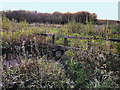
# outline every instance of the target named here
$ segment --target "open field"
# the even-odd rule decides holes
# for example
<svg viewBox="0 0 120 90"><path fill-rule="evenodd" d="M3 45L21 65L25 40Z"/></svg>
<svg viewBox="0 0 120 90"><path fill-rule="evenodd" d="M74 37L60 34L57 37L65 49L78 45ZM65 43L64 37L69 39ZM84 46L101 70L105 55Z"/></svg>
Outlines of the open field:
<svg viewBox="0 0 120 90"><path fill-rule="evenodd" d="M50 88L68 89L75 88L75 89L82 88L120 88L120 24L111 24L107 23L103 25L96 25L90 22L86 22L86 24L80 23L73 20L65 24L47 24L49 23L43 24L37 23L29 24L25 21L18 22L14 20L10 20L4 17L0 21L0 27L2 28L1 33L2 43L2 63L3 61L2 68L2 89L9 88L14 88L18 89L23 88L45 88L49 89Z"/></svg>

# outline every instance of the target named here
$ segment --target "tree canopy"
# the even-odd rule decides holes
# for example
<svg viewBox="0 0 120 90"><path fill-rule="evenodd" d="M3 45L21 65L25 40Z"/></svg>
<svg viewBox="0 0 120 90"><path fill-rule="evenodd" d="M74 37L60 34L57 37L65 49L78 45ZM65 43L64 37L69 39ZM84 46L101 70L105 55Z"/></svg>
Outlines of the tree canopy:
<svg viewBox="0 0 120 90"><path fill-rule="evenodd" d="M67 23L72 20L76 20L74 21L86 24L86 21L90 22L91 21L93 22L91 23L96 23L97 21L97 15L95 13L91 13L83 11L74 13L67 12L65 13L57 12L59 11L52 13L39 13L36 11L31 11L19 10L13 11L9 10L7 11L3 11L3 14L7 16L6 17L10 19L11 20L13 19L19 21L17 22L25 20L30 23L43 23L58 24L63 24Z"/></svg>

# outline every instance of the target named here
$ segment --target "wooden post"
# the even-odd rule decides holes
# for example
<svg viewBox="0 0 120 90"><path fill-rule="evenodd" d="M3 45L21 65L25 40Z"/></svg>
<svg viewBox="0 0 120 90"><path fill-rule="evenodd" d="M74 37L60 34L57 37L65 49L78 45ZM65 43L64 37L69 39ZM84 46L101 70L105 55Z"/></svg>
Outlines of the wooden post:
<svg viewBox="0 0 120 90"><path fill-rule="evenodd" d="M112 53L112 49L111 51L112 47L112 41L110 41L110 56Z"/></svg>
<svg viewBox="0 0 120 90"><path fill-rule="evenodd" d="M52 44L56 43L55 42L55 35L53 35L52 38Z"/></svg>
<svg viewBox="0 0 120 90"><path fill-rule="evenodd" d="M90 39L88 39L88 48L89 50L91 46Z"/></svg>
<svg viewBox="0 0 120 90"><path fill-rule="evenodd" d="M68 44L67 37L64 37L64 46L68 46Z"/></svg>

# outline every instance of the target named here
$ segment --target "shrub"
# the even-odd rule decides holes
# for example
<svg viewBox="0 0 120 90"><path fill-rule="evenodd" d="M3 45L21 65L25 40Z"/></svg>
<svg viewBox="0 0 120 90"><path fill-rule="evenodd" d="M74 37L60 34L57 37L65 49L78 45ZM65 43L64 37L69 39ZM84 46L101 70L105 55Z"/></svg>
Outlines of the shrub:
<svg viewBox="0 0 120 90"><path fill-rule="evenodd" d="M2 29L4 29L9 30L10 24L9 18L8 20L4 15L2 18Z"/></svg>
<svg viewBox="0 0 120 90"><path fill-rule="evenodd" d="M64 89L71 88L71 83L70 79L66 77L64 68L63 67L60 63L61 62L57 62L52 60L47 61L45 55L43 58L37 59L36 60L32 59L32 58L27 61L25 60L24 60L17 66L15 67L11 66L13 67L8 67L4 65L4 68L7 68L3 70L3 75L2 73L3 79L3 87L2 87L3 89L10 88L19 88L17 89L24 88L52 88L53 89L57 88Z"/></svg>
<svg viewBox="0 0 120 90"><path fill-rule="evenodd" d="M66 67L70 76L74 82L76 88L86 88L84 87L91 88L119 88L119 84L118 82L120 81L119 77L116 73L116 71L119 71L119 62L120 60L118 55L117 54L109 53L103 53L103 50L94 45L95 46L91 48L94 50L90 51L87 49L82 48L78 50L71 49L71 50L66 51L65 55L66 55L67 58L64 58Z"/></svg>

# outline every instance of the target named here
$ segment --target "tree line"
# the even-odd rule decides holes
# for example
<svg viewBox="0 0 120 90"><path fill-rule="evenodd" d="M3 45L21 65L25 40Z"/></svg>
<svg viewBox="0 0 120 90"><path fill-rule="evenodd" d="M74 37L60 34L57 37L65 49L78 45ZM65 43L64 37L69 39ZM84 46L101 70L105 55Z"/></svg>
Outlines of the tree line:
<svg viewBox="0 0 120 90"><path fill-rule="evenodd" d="M63 24L67 23L72 20L75 20L78 24L78 22L86 24L86 22L92 22L94 25L97 21L97 15L95 13L91 13L83 11L74 13L67 12L67 13L56 12L52 13L39 13L36 11L32 11L18 10L14 11L8 10L9 11L5 11L1 12L4 13L1 15L5 15L8 19L13 20L13 19L17 21L18 22L26 20L28 23L43 23L58 24Z"/></svg>

